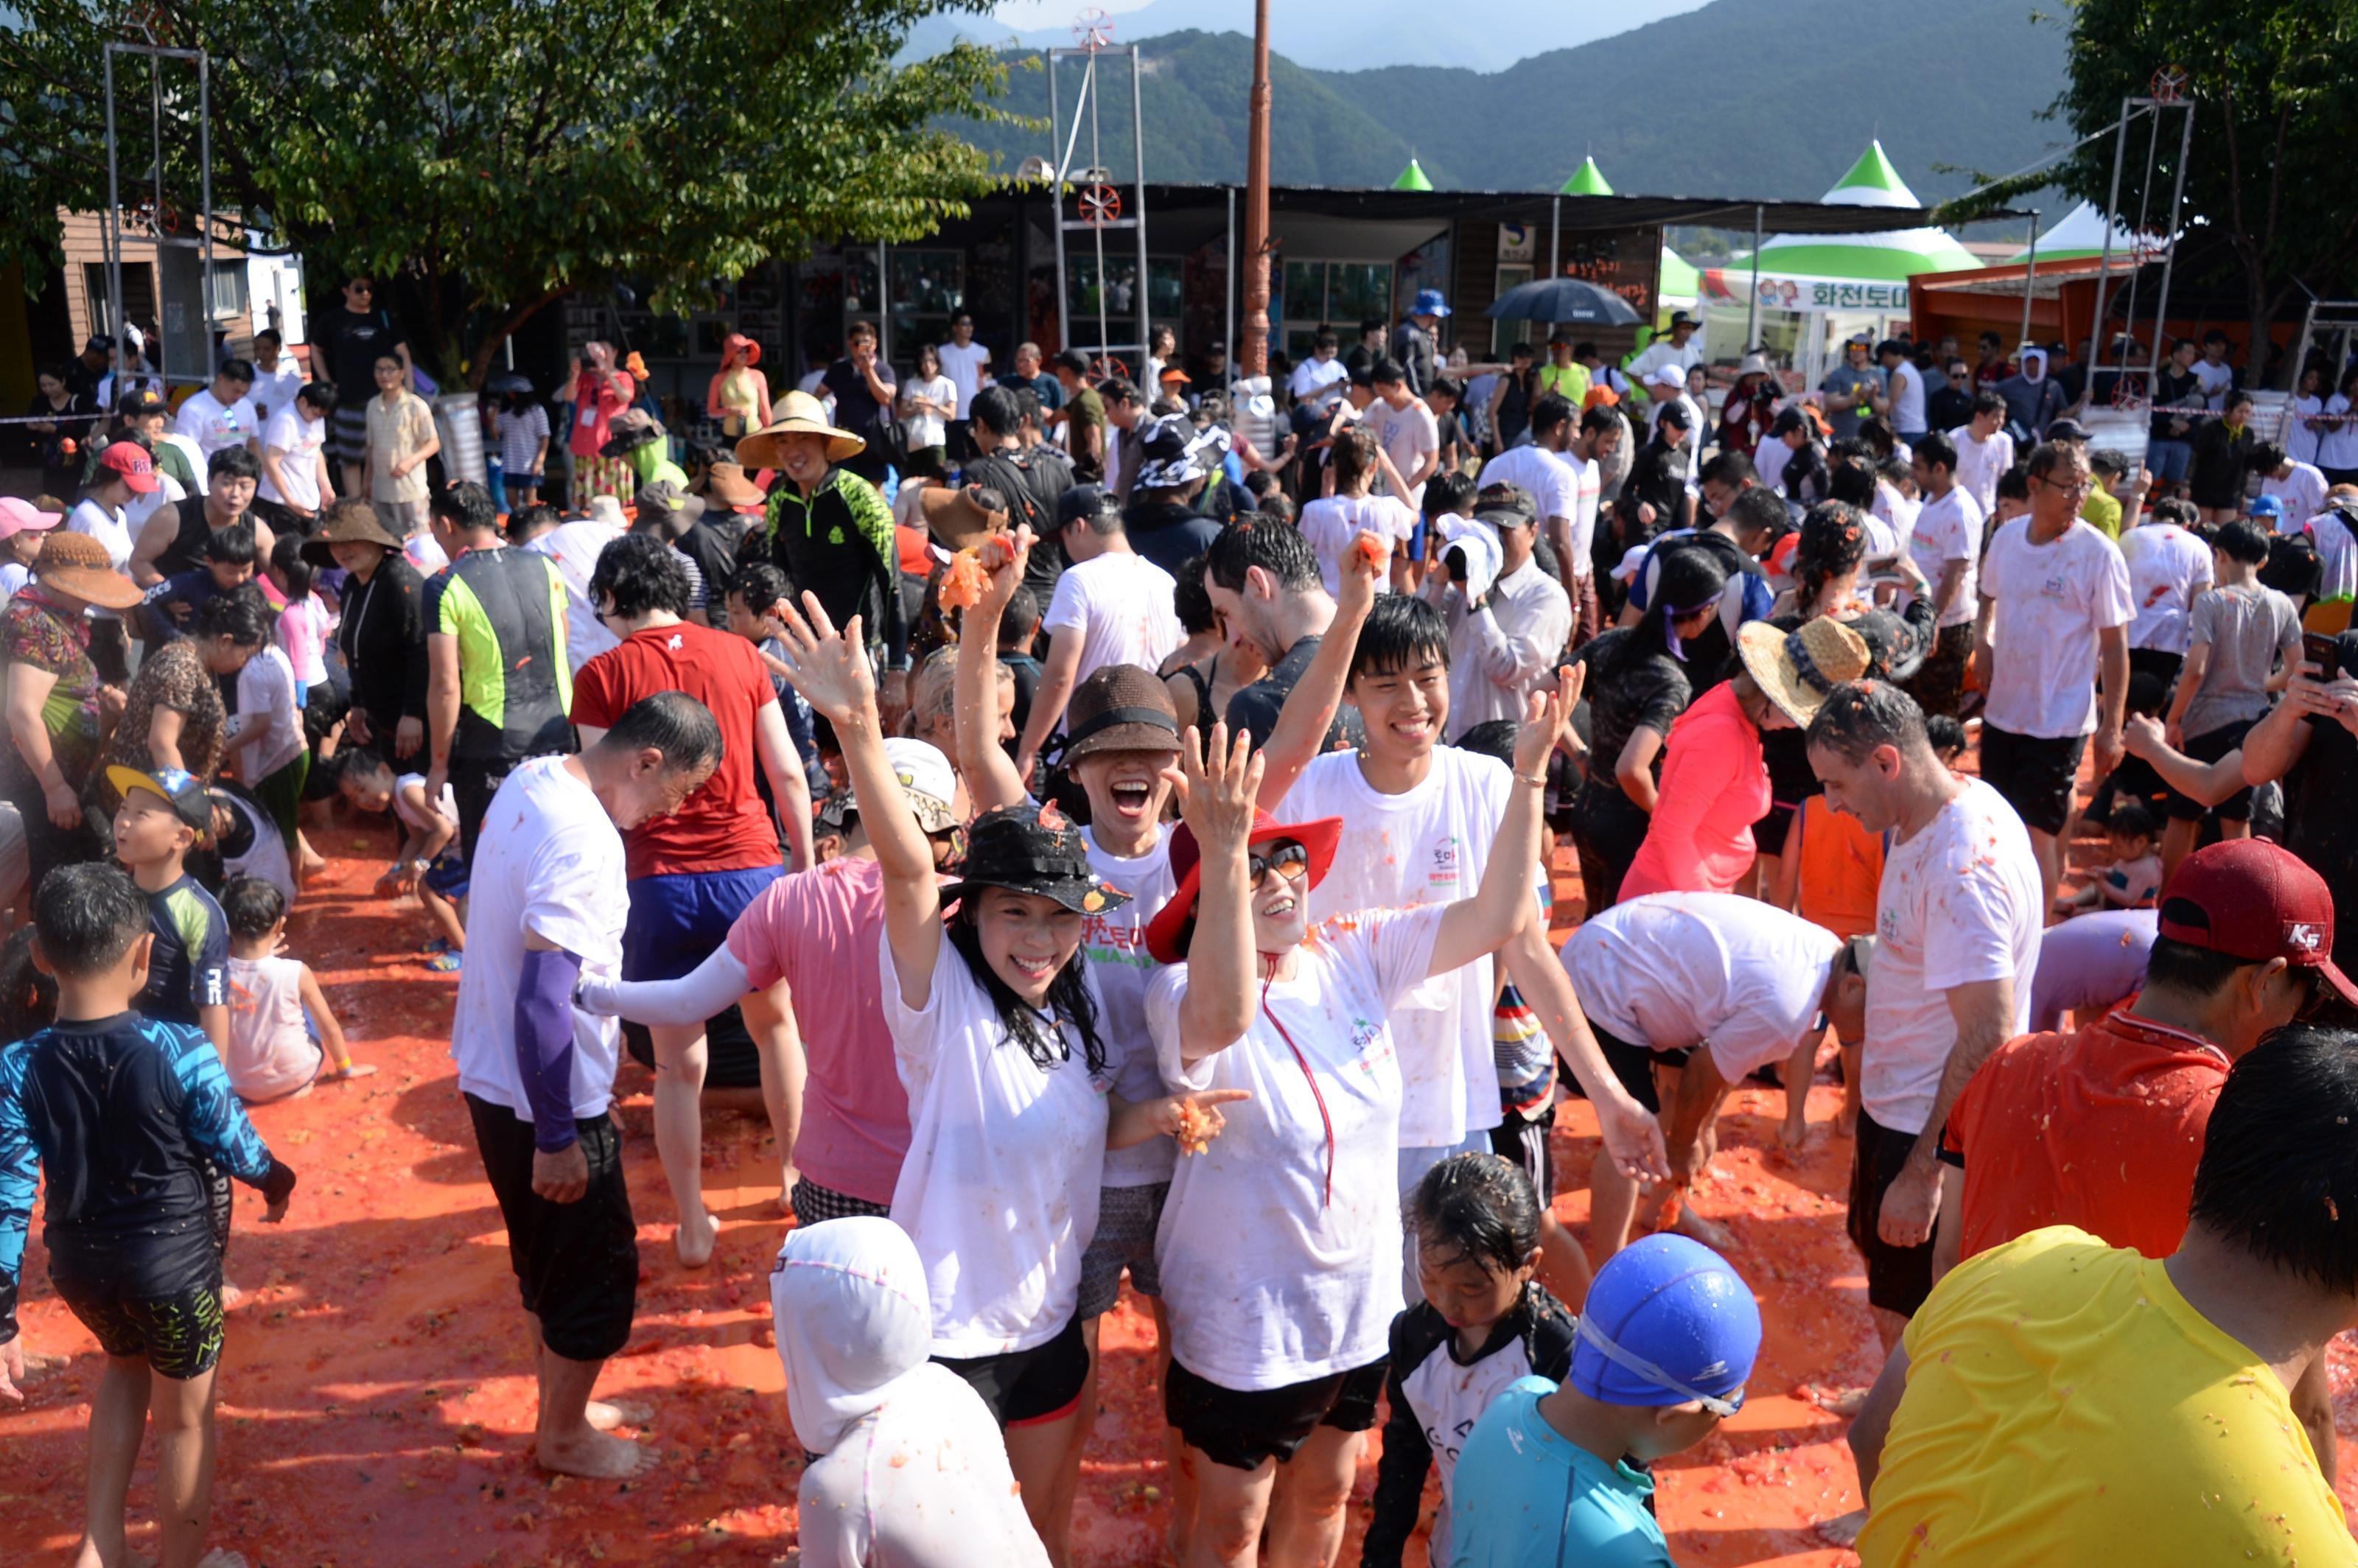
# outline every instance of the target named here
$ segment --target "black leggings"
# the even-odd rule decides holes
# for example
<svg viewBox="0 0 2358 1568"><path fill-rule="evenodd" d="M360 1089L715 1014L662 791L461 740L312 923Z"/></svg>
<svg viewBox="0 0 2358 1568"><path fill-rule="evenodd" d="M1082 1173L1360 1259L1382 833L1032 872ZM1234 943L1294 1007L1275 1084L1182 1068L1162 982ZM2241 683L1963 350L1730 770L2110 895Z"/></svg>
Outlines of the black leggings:
<svg viewBox="0 0 2358 1568"><path fill-rule="evenodd" d="M1585 782L1572 806L1571 832L1578 857L1588 918L1617 903L1621 883L1643 842L1651 819L1615 783Z"/></svg>

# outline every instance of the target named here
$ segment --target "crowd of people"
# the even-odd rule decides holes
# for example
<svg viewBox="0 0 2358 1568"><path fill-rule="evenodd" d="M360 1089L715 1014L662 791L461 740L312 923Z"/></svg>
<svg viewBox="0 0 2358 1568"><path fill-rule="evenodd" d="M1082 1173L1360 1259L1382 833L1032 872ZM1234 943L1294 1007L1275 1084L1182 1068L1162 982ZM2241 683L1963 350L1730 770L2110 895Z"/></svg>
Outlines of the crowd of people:
<svg viewBox="0 0 2358 1568"><path fill-rule="evenodd" d="M25 1241L42 1180L50 1281L107 1358L92 1420L87 1563L123 1563L124 1496L151 1417L167 1568L204 1556L234 1180L285 1216L298 1186L246 1111L362 1073L287 920L324 865L305 824L381 815L398 850L375 886L432 969L457 976L450 1054L507 1238L537 1381L535 1457L555 1474L628 1481L654 1461L596 1384L631 1339L643 1259L614 1103L644 1064L678 1268L711 1268L720 1227L701 1195L703 1111L734 1094L769 1118L788 1234L770 1281L801 1477L804 1563L1062 1564L1098 1401L1100 1322L1129 1287L1152 1306L1178 1564L1335 1563L1368 1432L1383 1431L1362 1563L1404 1561L1437 1473L1432 1563L1668 1563L1652 1472L1740 1409L1764 1328L1734 1237L1702 1211L1726 1097L1756 1076L1783 1087L1783 1145L1806 1145L1810 1085L1831 1073L1882 1376L1842 1400L1869 1508L1823 1527L1868 1562L2358 1560L2338 1505L2326 1342L2358 1321L2357 1156L2358 1044L2332 889L2358 884L2344 796L2358 774L2358 483L2259 434L2223 349L2180 345L2141 456L2095 449L2049 352L1858 340L1819 389L1791 388L1759 351L1715 371L1685 316L1618 363L1562 335L1485 366L1449 348L1439 293L1266 375L1190 374L1160 334L1141 374L1022 344L1002 370L963 315L901 375L863 323L806 384L778 392L733 335L699 412L725 446L675 437L627 352L585 344L550 414L526 383L490 407L496 487L454 471L400 337L362 277L315 321L308 377L271 341L179 402L135 385L57 469L57 496L0 501L3 903L23 911L0 968L0 1398L17 1395ZM1585 1238L1557 1217L1556 1106L1585 1098L1601 1131ZM2338 440L2320 368L2292 424Z"/></svg>

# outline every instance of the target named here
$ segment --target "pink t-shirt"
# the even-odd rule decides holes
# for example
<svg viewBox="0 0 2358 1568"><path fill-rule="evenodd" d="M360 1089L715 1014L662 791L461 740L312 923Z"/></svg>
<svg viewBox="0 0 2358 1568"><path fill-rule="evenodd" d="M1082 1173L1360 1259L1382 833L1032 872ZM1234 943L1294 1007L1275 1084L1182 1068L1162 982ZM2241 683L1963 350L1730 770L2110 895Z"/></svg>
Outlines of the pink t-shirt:
<svg viewBox="0 0 2358 1568"><path fill-rule="evenodd" d="M1756 855L1751 826L1768 812L1772 795L1759 733L1738 706L1734 682L1727 680L1694 701L1676 720L1668 738L1657 806L1644 842L1621 886L1621 900L1663 892L1732 892Z"/></svg>
<svg viewBox="0 0 2358 1568"><path fill-rule="evenodd" d="M324 646L330 632L330 617L324 603L315 592L286 604L276 622L276 641L291 665L297 685L307 688L328 679L324 658Z"/></svg>
<svg viewBox="0 0 2358 1568"><path fill-rule="evenodd" d="M890 1204L911 1139L907 1096L897 1073L893 1043L883 1016L880 946L883 925L882 870L875 860L864 859L840 859L773 881L738 916L726 940L729 950L746 968L752 987L765 989L784 979L789 988L809 1070L795 1164L812 1183L876 1204Z"/></svg>

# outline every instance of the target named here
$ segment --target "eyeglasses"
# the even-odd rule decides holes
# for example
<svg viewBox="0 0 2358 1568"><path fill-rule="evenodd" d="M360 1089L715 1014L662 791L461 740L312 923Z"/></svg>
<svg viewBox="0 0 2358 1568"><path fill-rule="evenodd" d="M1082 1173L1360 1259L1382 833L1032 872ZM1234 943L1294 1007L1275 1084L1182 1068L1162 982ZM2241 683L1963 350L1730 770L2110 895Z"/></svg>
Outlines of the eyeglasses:
<svg viewBox="0 0 2358 1568"><path fill-rule="evenodd" d="M1272 871L1289 881L1300 881L1306 878L1308 868L1308 851L1303 844L1290 840L1279 840L1272 843L1266 853L1248 856L1249 887L1258 892Z"/></svg>
<svg viewBox="0 0 2358 1568"><path fill-rule="evenodd" d="M2030 481L2065 494L2085 495L2095 487L2092 477L2082 477L2071 482L2061 482L2039 476L2033 476Z"/></svg>

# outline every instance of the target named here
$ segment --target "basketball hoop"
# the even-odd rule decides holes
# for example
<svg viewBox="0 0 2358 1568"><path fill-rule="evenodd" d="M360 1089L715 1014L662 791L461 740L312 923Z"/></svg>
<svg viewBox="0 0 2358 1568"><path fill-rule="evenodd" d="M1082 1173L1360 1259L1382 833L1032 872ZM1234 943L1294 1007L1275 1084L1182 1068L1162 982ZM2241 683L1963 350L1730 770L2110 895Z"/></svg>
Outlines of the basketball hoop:
<svg viewBox="0 0 2358 1568"><path fill-rule="evenodd" d="M2153 75L2150 85L2151 96L2158 103L2168 104L2179 103L2184 100L2189 83L2188 73L2181 68L2171 65L2159 68Z"/></svg>
<svg viewBox="0 0 2358 1568"><path fill-rule="evenodd" d="M1078 47L1094 51L1109 46L1113 39L1113 22L1104 8L1092 6L1079 12L1072 27L1072 34Z"/></svg>
<svg viewBox="0 0 2358 1568"><path fill-rule="evenodd" d="M1082 222L1096 229L1109 226L1120 219L1122 204L1119 189L1109 185L1097 184L1083 188L1077 198L1078 213Z"/></svg>

